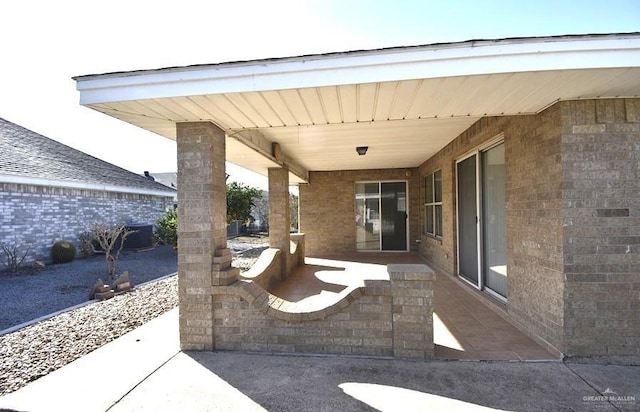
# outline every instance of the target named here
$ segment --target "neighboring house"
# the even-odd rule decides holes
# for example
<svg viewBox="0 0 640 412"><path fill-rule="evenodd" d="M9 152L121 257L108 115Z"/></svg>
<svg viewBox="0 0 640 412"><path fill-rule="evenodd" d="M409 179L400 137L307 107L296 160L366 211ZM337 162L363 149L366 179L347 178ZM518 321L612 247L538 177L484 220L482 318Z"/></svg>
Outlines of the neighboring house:
<svg viewBox="0 0 640 412"><path fill-rule="evenodd" d="M79 250L79 235L88 230L92 222L114 224L137 223L153 223L173 202L175 190L154 181L93 157L8 121L0 117L0 243L19 246L20 250L31 249L27 260L39 259L50 260L50 249L54 242L61 240L70 240L75 242Z"/></svg>
<svg viewBox="0 0 640 412"><path fill-rule="evenodd" d="M158 173L149 173L149 177L153 178L157 182L177 190L177 173L173 172L160 172Z"/></svg>
<svg viewBox="0 0 640 412"><path fill-rule="evenodd" d="M271 242L282 250L288 250L286 184L300 184L300 230L305 233L307 256L363 251L419 252L430 266L481 292L477 294L546 346L568 356L640 354L640 50L640 33L475 41L84 76L76 78L83 105L177 141L179 194L182 215L191 219L179 229L191 238L181 246L181 340L183 348L206 349L216 348L211 298L202 299L232 281L221 264L215 264L212 283L212 260L222 262L227 254L221 234L225 159L269 177ZM207 239L205 250L197 249ZM197 219L212 223L205 227Z"/></svg>

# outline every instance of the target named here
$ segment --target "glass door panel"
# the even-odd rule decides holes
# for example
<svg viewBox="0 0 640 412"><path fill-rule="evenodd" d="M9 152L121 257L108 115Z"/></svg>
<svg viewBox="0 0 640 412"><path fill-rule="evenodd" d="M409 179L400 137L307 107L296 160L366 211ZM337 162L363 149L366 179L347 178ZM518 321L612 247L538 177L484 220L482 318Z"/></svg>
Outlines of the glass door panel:
<svg viewBox="0 0 640 412"><path fill-rule="evenodd" d="M406 182L382 182L381 186L382 250L407 251L407 205Z"/></svg>
<svg viewBox="0 0 640 412"><path fill-rule="evenodd" d="M482 198L483 222L483 272L485 279L485 286L503 297L507 296L506 234L505 169L504 144L501 144L481 153L482 163L482 184L483 194Z"/></svg>
<svg viewBox="0 0 640 412"><path fill-rule="evenodd" d="M357 250L380 250L380 204L379 183L356 183L355 197L356 245Z"/></svg>
<svg viewBox="0 0 640 412"><path fill-rule="evenodd" d="M363 251L378 251L382 250L401 251L407 251L407 182L375 182L373 183L356 183L355 192L356 249Z"/></svg>
<svg viewBox="0 0 640 412"><path fill-rule="evenodd" d="M478 254L477 195L477 183L476 154L457 163L457 197L458 203L457 207L458 219L458 269L459 275L463 277L480 288L479 270L478 263L479 259Z"/></svg>

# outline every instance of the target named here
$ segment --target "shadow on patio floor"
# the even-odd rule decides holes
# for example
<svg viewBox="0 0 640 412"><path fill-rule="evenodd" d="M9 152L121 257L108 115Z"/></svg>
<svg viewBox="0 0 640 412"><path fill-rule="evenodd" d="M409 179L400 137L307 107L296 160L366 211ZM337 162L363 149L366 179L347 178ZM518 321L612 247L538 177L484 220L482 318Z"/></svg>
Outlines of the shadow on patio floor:
<svg viewBox="0 0 640 412"><path fill-rule="evenodd" d="M472 294L478 292L465 290L467 286L445 274L438 273L434 285L434 331L435 357L440 359L493 360L549 360L558 358L524 334L488 306ZM425 264L418 254L411 253L359 253L318 258L307 258L305 266L297 269L287 280L270 292L291 302L298 302L307 298L332 300L348 286L362 286L367 279L388 279L386 265L392 263Z"/></svg>

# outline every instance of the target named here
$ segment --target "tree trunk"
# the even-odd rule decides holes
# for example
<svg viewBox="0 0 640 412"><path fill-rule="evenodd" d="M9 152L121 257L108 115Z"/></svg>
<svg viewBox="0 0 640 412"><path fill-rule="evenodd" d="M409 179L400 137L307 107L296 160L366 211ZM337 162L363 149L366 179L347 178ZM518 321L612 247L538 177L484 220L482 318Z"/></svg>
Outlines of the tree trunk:
<svg viewBox="0 0 640 412"><path fill-rule="evenodd" d="M116 270L116 260L111 254L107 253L106 255L107 269L107 275L110 280L114 279Z"/></svg>

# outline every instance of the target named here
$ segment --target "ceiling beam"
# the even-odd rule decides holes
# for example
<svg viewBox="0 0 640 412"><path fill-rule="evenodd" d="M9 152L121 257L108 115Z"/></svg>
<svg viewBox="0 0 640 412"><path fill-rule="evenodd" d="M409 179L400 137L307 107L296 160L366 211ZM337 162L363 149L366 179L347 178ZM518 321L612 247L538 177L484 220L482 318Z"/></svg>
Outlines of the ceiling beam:
<svg viewBox="0 0 640 412"><path fill-rule="evenodd" d="M309 179L309 175L308 171L293 159L281 150L279 144L273 143L262 134L256 130L250 130L227 131L227 136L237 140L272 161L284 167L285 165L289 170L289 172L308 183Z"/></svg>

